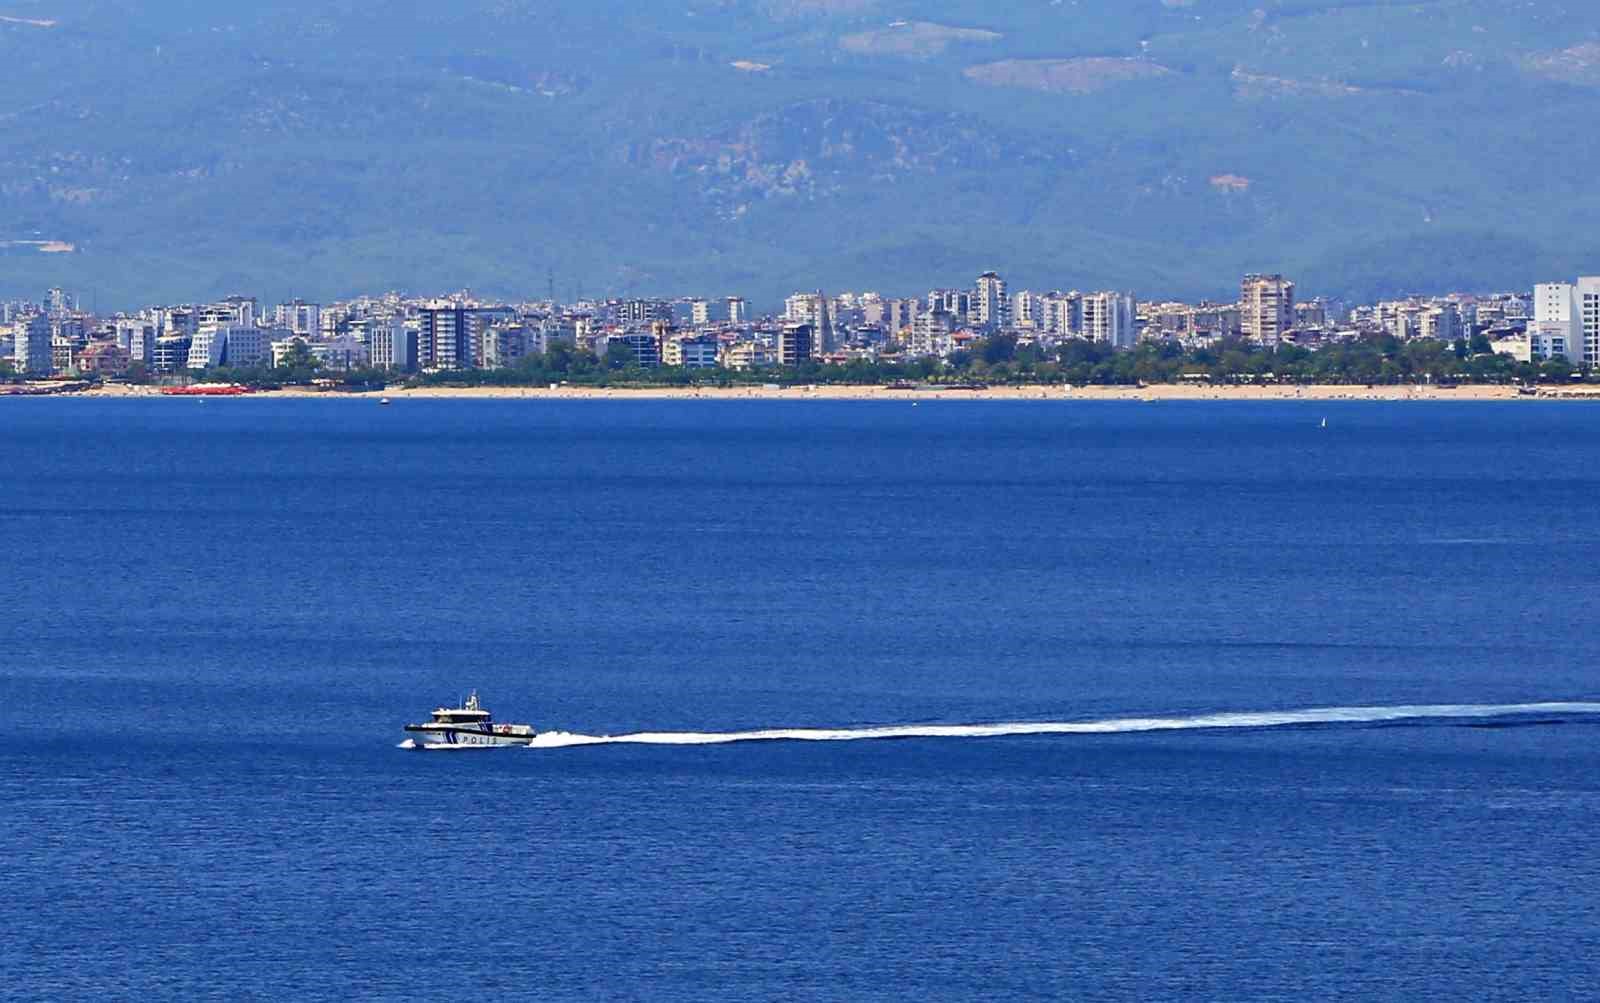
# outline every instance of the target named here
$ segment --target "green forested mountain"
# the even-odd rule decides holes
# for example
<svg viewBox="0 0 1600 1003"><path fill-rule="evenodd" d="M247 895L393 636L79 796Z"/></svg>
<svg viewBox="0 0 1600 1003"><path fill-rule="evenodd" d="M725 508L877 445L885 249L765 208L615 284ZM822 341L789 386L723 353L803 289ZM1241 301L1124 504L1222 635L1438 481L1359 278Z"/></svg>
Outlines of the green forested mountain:
<svg viewBox="0 0 1600 1003"><path fill-rule="evenodd" d="M173 0L0 0L0 295L24 295L62 283L109 305L240 292L322 298L389 287L542 294L552 273L558 294L744 293L764 305L794 287L921 289L999 267L1019 287L1131 287L1145 295L1224 295L1244 270L1288 271L1307 292L1341 295L1508 286L1600 268L1600 139L1586 125L1600 101L1600 6L1565 0L1017 0L1004 4L966 0L458 0L452 4L327 0L254 4Z"/></svg>

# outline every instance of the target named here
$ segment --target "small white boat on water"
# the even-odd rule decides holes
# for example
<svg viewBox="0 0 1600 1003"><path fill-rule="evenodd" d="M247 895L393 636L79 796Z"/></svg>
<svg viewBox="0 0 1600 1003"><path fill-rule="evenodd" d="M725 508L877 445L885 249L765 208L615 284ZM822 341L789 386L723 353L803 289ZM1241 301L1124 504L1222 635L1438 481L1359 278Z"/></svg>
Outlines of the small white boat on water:
<svg viewBox="0 0 1600 1003"><path fill-rule="evenodd" d="M419 749L442 749L485 748L529 745L538 734L530 724L494 724L491 713L481 706L477 694L474 690L461 706L453 708L441 707L434 709L430 722L404 725L404 730L412 736L407 747Z"/></svg>

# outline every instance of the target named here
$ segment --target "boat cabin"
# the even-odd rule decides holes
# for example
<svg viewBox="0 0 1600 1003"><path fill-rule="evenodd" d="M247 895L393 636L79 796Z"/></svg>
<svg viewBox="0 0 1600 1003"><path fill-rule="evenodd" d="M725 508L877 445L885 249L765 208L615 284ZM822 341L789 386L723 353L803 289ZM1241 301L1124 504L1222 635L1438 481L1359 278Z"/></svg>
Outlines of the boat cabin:
<svg viewBox="0 0 1600 1003"><path fill-rule="evenodd" d="M454 708L438 707L432 714L434 724L470 725L488 722L491 716L489 712L481 708L475 690L462 707Z"/></svg>

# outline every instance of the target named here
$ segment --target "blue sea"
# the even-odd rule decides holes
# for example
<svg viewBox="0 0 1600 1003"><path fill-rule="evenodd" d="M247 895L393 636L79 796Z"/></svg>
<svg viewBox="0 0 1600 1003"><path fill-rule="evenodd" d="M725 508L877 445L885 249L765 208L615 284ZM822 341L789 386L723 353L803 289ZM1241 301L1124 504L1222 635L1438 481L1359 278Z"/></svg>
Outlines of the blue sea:
<svg viewBox="0 0 1600 1003"><path fill-rule="evenodd" d="M84 400L0 400L0 997L19 999L321 999L499 996L553 1001L1571 999L1600 992L1600 587L1600 407L1552 404L630 401ZM562 733L547 748L444 754L403 751L401 726L476 689L496 717Z"/></svg>

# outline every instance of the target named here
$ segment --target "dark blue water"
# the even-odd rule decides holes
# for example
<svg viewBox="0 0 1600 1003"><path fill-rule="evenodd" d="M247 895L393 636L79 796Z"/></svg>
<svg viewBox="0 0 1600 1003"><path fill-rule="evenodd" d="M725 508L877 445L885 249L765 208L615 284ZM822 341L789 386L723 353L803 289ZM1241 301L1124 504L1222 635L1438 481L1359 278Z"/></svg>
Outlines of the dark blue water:
<svg viewBox="0 0 1600 1003"><path fill-rule="evenodd" d="M1369 706L1599 700L1600 410L1577 405L592 402L27 401L0 402L0 707L0 996L351 998L503 992L554 1000L1574 998L1600 984L1600 898L1593 842L1600 815L1600 716L1581 712L1129 734L695 746L618 745L457 755L400 752L400 725L475 686L499 717L590 734L1117 718Z"/></svg>

